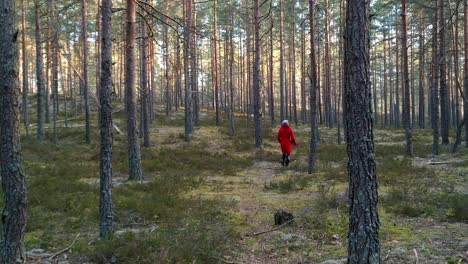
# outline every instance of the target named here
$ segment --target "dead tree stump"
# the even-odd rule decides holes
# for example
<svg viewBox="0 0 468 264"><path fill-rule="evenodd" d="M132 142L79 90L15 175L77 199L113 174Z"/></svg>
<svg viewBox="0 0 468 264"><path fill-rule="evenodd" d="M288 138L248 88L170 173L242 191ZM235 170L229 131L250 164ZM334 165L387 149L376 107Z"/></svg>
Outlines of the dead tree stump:
<svg viewBox="0 0 468 264"><path fill-rule="evenodd" d="M277 210L274 214L274 219L275 225L281 225L292 222L294 218L293 214L282 210Z"/></svg>

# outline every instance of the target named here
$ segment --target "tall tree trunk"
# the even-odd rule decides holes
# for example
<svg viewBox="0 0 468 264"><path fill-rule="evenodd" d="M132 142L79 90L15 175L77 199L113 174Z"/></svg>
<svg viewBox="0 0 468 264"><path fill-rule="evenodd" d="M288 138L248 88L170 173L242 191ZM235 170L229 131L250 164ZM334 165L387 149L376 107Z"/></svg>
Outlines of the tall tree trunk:
<svg viewBox="0 0 468 264"><path fill-rule="evenodd" d="M25 0L21 0L22 6L22 64L23 76L22 83L23 81L22 94L22 105L23 119L23 123L25 128L26 136L29 136L29 125L28 104L28 100L29 88L28 83L29 79L28 74L28 62L27 58L26 37L26 5Z"/></svg>
<svg viewBox="0 0 468 264"><path fill-rule="evenodd" d="M230 114L231 132L234 136L236 132L235 118L234 111L235 113L234 97L235 99L234 86L233 75L234 53L233 37L234 23L234 17L232 12L231 14L230 23L230 28L228 32L229 34L229 76L230 98L230 108L229 112Z"/></svg>
<svg viewBox="0 0 468 264"><path fill-rule="evenodd" d="M141 44L141 70L140 69L141 77L141 84L140 91L141 95L142 121L143 147L150 147L149 123L148 100L149 93L148 92L148 67L147 50L148 46L147 33L147 26L145 21L141 25L141 31L142 35ZM146 16L146 14L143 10L143 16Z"/></svg>
<svg viewBox="0 0 468 264"><path fill-rule="evenodd" d="M101 60L102 38L101 33L102 29L101 20L101 14L102 10L101 3L102 0L97 0L97 14L96 18L97 30L96 35L97 33L96 50L95 54L96 56L96 85L96 89L95 91L97 97L100 93L99 88L100 90ZM98 111L98 122L100 119L100 111Z"/></svg>
<svg viewBox="0 0 468 264"><path fill-rule="evenodd" d="M199 126L199 100L198 77L198 66L197 45L198 41L197 30L197 21L196 8L194 0L190 0L190 17L191 25L190 23L191 35L191 47L190 51L191 55L190 54L192 64L191 69L191 74L192 82L191 80L192 90L191 88L192 94L192 101L191 103L192 107L193 121L193 125L197 127ZM193 127L191 127L190 132L193 132Z"/></svg>
<svg viewBox="0 0 468 264"><path fill-rule="evenodd" d="M373 127L371 113L371 87L369 69L369 50L370 36L369 31L370 1L347 1L344 62L344 86L345 100L344 104L347 150L348 155L349 199L348 263L380 263L379 228L380 224L377 207L378 198L375 155L375 150L373 140Z"/></svg>
<svg viewBox="0 0 468 264"><path fill-rule="evenodd" d="M416 109L415 104L416 106L415 99L415 78L416 80L415 74L414 49L415 44L414 35L414 30L412 26L410 26L411 30L410 47L411 45L411 58L410 56L411 62L411 122L410 120L412 129L416 126Z"/></svg>
<svg viewBox="0 0 468 264"><path fill-rule="evenodd" d="M87 36L88 38L87 29L87 0L82 0L82 28L83 50L83 93L85 104L85 140L86 144L90 144L91 140L90 135L90 115L89 92L88 69L88 49Z"/></svg>
<svg viewBox="0 0 468 264"><path fill-rule="evenodd" d="M403 115L403 119L405 128L406 142L406 155L410 157L414 156L413 155L412 142L412 128L411 123L410 100L410 88L408 63L407 40L407 23L406 16L407 18L406 11L406 0L402 0L402 11L401 15L402 19L402 54L403 62L404 94Z"/></svg>
<svg viewBox="0 0 468 264"><path fill-rule="evenodd" d="M100 152L100 197L99 214L100 212L99 237L103 239L111 237L113 232L113 213L112 190L112 147L113 143L112 124L112 29L111 21L112 11L112 0L102 0L102 33L101 70L99 96L100 94L100 135L101 139Z"/></svg>
<svg viewBox="0 0 468 264"><path fill-rule="evenodd" d="M193 66L192 61L191 55L193 55L191 52L191 42L192 34L191 29L192 25L191 10L191 0L184 0L184 49L184 53L185 91L185 98L184 102L185 112L185 141L188 142L191 140L192 124L191 98L192 84L192 80L193 82L191 67Z"/></svg>
<svg viewBox="0 0 468 264"><path fill-rule="evenodd" d="M280 73L279 71L280 77L280 120L284 120L286 116L285 109L285 88L284 57L283 36L284 31L283 4L283 0L279 0L280 16Z"/></svg>
<svg viewBox="0 0 468 264"><path fill-rule="evenodd" d="M45 135L44 134L44 101L44 85L43 64L42 57L41 34L41 25L40 16L41 18L39 3L38 1L35 1L35 23L36 25L35 30L36 52L36 68L37 90L37 139L41 141L44 140Z"/></svg>
<svg viewBox="0 0 468 264"><path fill-rule="evenodd" d="M446 64L446 55L445 20L445 0L439 0L439 10L440 14L439 21L439 59L440 81L440 96L441 118L441 128L442 144L446 145L449 144L449 125L450 121L449 108L449 99L447 83Z"/></svg>
<svg viewBox="0 0 468 264"><path fill-rule="evenodd" d="M212 70L213 80L215 107L216 118L215 121L216 126L219 126L221 122L220 118L219 105L219 88L218 83L219 85L218 78L218 40L217 36L218 30L218 2L217 0L213 0L213 39L212 43L213 47L213 65L211 66Z"/></svg>
<svg viewBox="0 0 468 264"><path fill-rule="evenodd" d="M53 119L53 141L56 146L58 143L57 117L59 107L58 102L59 102L58 97L58 88L59 84L58 75L58 53L59 45L58 32L57 28L58 22L57 15L54 7L50 14L53 19L53 34L51 42L52 48L52 87Z"/></svg>
<svg viewBox="0 0 468 264"><path fill-rule="evenodd" d="M455 9L454 16L455 17L451 16L451 27L452 39L451 43L452 43L453 54L454 80L453 85L451 85L452 89L452 120L455 128L460 122L461 117L459 101L459 92L461 89L461 85L459 79L459 50L458 46L459 30L459 9L460 1L457 1ZM450 13L454 12L449 4L449 9Z"/></svg>
<svg viewBox="0 0 468 264"><path fill-rule="evenodd" d="M5 264L24 263L26 260L24 240L26 221L26 208L27 204L26 193L26 185L21 162L20 148L20 135L19 88L18 49L17 37L18 35L16 16L17 9L14 0L6 0L1 2L0 15L0 55L0 78L2 81L0 88L0 104L1 108L0 121L0 163L3 195L2 230L0 253L0 262ZM38 10L38 4L36 1L36 7Z"/></svg>
<svg viewBox="0 0 468 264"><path fill-rule="evenodd" d="M176 37L176 64L175 62L176 67L175 71L176 77L176 84L175 103L175 110L177 111L179 110L179 106L180 100L182 97L181 78L181 69L180 50L180 42L179 37ZM215 1L217 0L213 0Z"/></svg>
<svg viewBox="0 0 468 264"><path fill-rule="evenodd" d="M62 72L64 76L63 92L64 100L64 113L65 117L64 118L64 122L65 128L68 128L68 104L67 102L71 88L72 84L71 79L71 71L69 67L66 68L64 73L62 60L60 56L59 57L60 72ZM66 78L65 80L65 76L66 74Z"/></svg>
<svg viewBox="0 0 468 264"><path fill-rule="evenodd" d="M274 126L275 122L275 118L274 97L274 90L273 88L274 84L273 80L274 80L273 76L274 74L273 67L274 69L273 60L274 55L273 46L273 31L274 30L270 30L270 61L269 65L270 91L269 109L271 125ZM270 25L271 29L273 29L274 24L273 23L273 16L270 16Z"/></svg>
<svg viewBox="0 0 468 264"><path fill-rule="evenodd" d="M325 113L327 125L330 129L333 125L332 118L331 95L331 73L330 50L330 11L329 0L325 0L325 40L324 38L325 44L325 66L324 64L325 72L325 79L324 92L325 98L324 102L325 106Z"/></svg>
<svg viewBox="0 0 468 264"><path fill-rule="evenodd" d="M419 116L419 128L423 129L424 128L425 128L425 98L424 94L425 84L424 86L425 80L424 69L425 65L424 46L424 11L421 11L419 23L419 79Z"/></svg>
<svg viewBox="0 0 468 264"><path fill-rule="evenodd" d="M301 83L300 87L301 91L301 116L302 124L305 125L307 121L306 92L306 87L305 89L306 81L306 71L305 44L305 24L304 11L301 11L301 57ZM301 9L304 10L305 1L301 1Z"/></svg>
<svg viewBox="0 0 468 264"><path fill-rule="evenodd" d="M395 90L395 105L393 105L394 109L395 124L393 124L397 127L400 127L400 93L399 95L400 89L400 60L399 41L399 34L398 23L396 19L395 24L395 34L396 40L395 44L396 46L396 50L395 54L396 58L395 71L396 71ZM395 11L398 12L398 10ZM395 18L397 17L396 15Z"/></svg>
<svg viewBox="0 0 468 264"><path fill-rule="evenodd" d="M254 0L254 24L255 28L254 32L255 36L255 47L254 70L253 78L254 98L254 112L255 134L255 144L256 148L261 148L263 143L262 134L262 129L260 107L260 45L261 47L260 38L260 19L259 4L258 0Z"/></svg>
<svg viewBox="0 0 468 264"><path fill-rule="evenodd" d="M50 75L52 62L51 45L51 38L52 40L51 29L50 18L49 14L51 14L52 4L52 0L46 0L46 14L47 12L46 21L46 33L47 37L46 42L46 59L47 57L45 68L45 91L44 89L45 97L44 95L45 101L45 123L50 123L50 94L51 80Z"/></svg>
<svg viewBox="0 0 468 264"><path fill-rule="evenodd" d="M464 55L464 96L468 95L468 0L464 0ZM468 116L468 104L465 100L463 106L463 109L465 120ZM465 147L467 147L468 149L468 130L466 127L465 129Z"/></svg>
<svg viewBox="0 0 468 264"><path fill-rule="evenodd" d="M344 48L344 42L343 38L344 30L344 8L345 2L344 0L340 0L340 21L339 36L341 36L339 39L339 77L339 81L340 79L339 85L338 108L337 131L338 136L337 137L337 143L340 144L342 143L341 127L343 115L342 108L343 110L343 88L344 84L343 80L344 70L343 58Z"/></svg>
<svg viewBox="0 0 468 264"><path fill-rule="evenodd" d="M317 69L315 53L315 46L316 48L315 39L315 19L314 15L315 11L315 0L309 0L309 9L310 31L310 63L311 67L310 82L310 97L309 95L311 129L310 138L310 150L308 162L308 173L311 174L316 168L317 141L318 138L317 133L318 129L317 116Z"/></svg>
<svg viewBox="0 0 468 264"><path fill-rule="evenodd" d="M375 58L374 61L374 62L372 66L371 66L373 74L372 89L372 94L373 98L372 103L373 103L373 107L374 121L373 119L374 125L377 125L380 120L378 118L378 111L377 92L377 63Z"/></svg>
<svg viewBox="0 0 468 264"><path fill-rule="evenodd" d="M295 45L296 23L296 19L292 19L291 24L291 47L290 51L291 55L291 74L292 106L292 115L294 122L296 126L298 125L297 108L296 82L296 60ZM292 11L290 15L295 18L296 17L295 10L294 12L296 1L293 1L293 3L291 7Z"/></svg>
<svg viewBox="0 0 468 264"><path fill-rule="evenodd" d="M127 130L128 148L129 170L129 180L143 180L143 175L141 163L140 143L138 138L137 125L137 108L136 85L136 75L135 71L136 67L136 11L135 6L136 4L134 0L127 0L126 39L126 63L125 94L127 117Z"/></svg>
<svg viewBox="0 0 468 264"><path fill-rule="evenodd" d="M439 25L438 7L438 1L444 1L442 0L434 0L434 12L433 29L433 33L432 40L433 38L432 49L432 72L431 95L431 123L433 130L433 155L439 155L439 102L438 98L439 72L439 67L438 44L438 34L439 30L438 23Z"/></svg>
<svg viewBox="0 0 468 264"><path fill-rule="evenodd" d="M168 116L170 111L171 111L172 106L171 105L170 84L169 75L169 41L168 34L169 36L168 27L166 24L163 27L164 44L163 49L164 47L164 72L165 86L166 116ZM168 12L168 5L166 4L165 10L167 14Z"/></svg>
<svg viewBox="0 0 468 264"><path fill-rule="evenodd" d="M384 101L384 127L388 126L389 125L388 100L388 88L387 83L388 85L387 74L387 54L386 50L387 44L386 46L387 41L385 41L386 37L385 31L383 35L384 40L383 47L384 52L383 57L383 71L384 77L383 75L384 81L383 91Z"/></svg>

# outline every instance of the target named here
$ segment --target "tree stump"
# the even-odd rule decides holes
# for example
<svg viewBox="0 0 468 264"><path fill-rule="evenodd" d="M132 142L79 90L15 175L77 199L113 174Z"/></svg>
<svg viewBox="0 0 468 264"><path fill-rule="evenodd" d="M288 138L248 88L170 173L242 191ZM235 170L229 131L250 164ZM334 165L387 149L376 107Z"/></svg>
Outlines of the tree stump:
<svg viewBox="0 0 468 264"><path fill-rule="evenodd" d="M274 219L275 225L282 225L286 223L290 223L292 222L294 218L293 214L282 210L277 210L274 214Z"/></svg>

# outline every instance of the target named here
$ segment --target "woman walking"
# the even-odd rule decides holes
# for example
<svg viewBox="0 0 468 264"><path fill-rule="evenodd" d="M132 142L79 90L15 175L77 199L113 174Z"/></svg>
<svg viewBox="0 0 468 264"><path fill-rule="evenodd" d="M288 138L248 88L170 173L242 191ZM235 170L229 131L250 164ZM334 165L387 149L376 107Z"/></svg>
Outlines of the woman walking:
<svg viewBox="0 0 468 264"><path fill-rule="evenodd" d="M294 134L292 129L289 125L289 124L288 120L284 120L282 121L282 125L280 128L278 132L277 139L281 146L282 158L282 165L284 166L288 166L290 161L290 155L292 154L293 150L292 151L292 146L298 146L298 144L296 143Z"/></svg>

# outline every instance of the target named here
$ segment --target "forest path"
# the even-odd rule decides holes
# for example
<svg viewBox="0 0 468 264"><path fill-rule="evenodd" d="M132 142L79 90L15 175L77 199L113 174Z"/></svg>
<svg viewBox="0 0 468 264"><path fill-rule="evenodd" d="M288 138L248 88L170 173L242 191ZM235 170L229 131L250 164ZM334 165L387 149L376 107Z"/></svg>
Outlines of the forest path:
<svg viewBox="0 0 468 264"><path fill-rule="evenodd" d="M280 162L262 161L256 161L253 165L242 172L243 176L251 180L249 186L244 190L244 194L239 201L238 206L241 213L244 217L247 225L247 230L241 242L243 245L244 252L239 252L238 262L243 263L278 263L297 262L302 260L301 256L296 256L281 245L287 240L297 238L301 240L305 238L297 228L286 226L280 229L262 234L256 235L258 233L272 230L278 226L274 226L274 216L275 211L281 209L292 213L296 216L304 203L311 197L301 192L288 192L284 193L274 189L274 183L290 177L298 172L281 166Z"/></svg>
<svg viewBox="0 0 468 264"><path fill-rule="evenodd" d="M242 236L239 242L241 246L235 249L230 256L226 256L226 261L232 261L236 263L297 263L303 260L302 252L289 252L286 245L291 240L300 240L299 243L303 243L306 239L300 227L292 226L285 226L278 230L258 235L253 234L270 230L275 228L273 216L276 210L282 209L298 216L312 199L317 196L315 191L310 187L298 193L295 188L296 180L302 176L296 165L300 162L293 157L289 167L283 167L280 162L281 156L277 142L265 139L265 147L261 150L240 151L229 154L247 157L253 160L252 165L234 173L234 175L207 175L203 186L194 190L189 194L209 198L217 198L235 202L235 206L231 209L231 213L237 216L239 224L239 232ZM229 151L232 142L227 135L216 128L211 127L200 127L194 134L193 140L196 145L201 138L212 138L217 142L212 142L205 148L215 152ZM292 184L291 189L281 190L280 184Z"/></svg>

